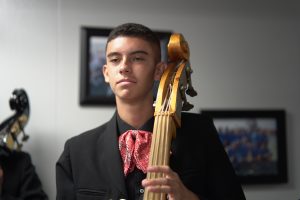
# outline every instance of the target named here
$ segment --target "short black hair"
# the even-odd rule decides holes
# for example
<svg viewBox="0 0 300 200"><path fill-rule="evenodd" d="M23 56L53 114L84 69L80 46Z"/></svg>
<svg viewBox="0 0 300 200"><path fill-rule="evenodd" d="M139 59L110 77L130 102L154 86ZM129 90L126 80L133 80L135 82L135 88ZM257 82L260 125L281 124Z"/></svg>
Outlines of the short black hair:
<svg viewBox="0 0 300 200"><path fill-rule="evenodd" d="M126 23L118 26L111 31L108 37L106 45L106 50L107 48L107 46L110 41L118 37L123 37L121 36L128 37L133 37L142 39L154 46L159 53L158 56L158 61L162 60L161 59L161 52L160 41L156 33L154 32L149 28L141 24L133 23Z"/></svg>

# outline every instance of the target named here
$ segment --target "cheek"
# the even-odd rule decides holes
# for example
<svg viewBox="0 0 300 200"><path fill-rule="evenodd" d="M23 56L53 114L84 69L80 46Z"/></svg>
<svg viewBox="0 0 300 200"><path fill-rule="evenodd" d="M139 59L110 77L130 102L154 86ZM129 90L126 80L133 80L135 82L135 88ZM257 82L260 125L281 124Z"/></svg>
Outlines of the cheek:
<svg viewBox="0 0 300 200"><path fill-rule="evenodd" d="M148 66L144 67L146 66L143 66L141 67L137 69L136 68L135 75L139 74L139 76L144 78L146 79L150 79L154 77L155 71Z"/></svg>
<svg viewBox="0 0 300 200"><path fill-rule="evenodd" d="M154 81L156 77L155 72L156 71L151 71L145 72L144 70L143 76L140 77L143 81L145 84L152 84Z"/></svg>
<svg viewBox="0 0 300 200"><path fill-rule="evenodd" d="M114 71L111 69L105 68L107 69L103 71L103 74L106 82L108 83L112 81L115 76Z"/></svg>

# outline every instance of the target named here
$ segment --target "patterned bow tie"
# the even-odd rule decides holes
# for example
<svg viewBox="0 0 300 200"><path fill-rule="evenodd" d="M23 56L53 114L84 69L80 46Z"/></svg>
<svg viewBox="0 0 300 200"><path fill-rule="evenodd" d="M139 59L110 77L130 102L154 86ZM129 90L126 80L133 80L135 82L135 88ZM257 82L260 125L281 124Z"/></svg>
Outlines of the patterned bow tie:
<svg viewBox="0 0 300 200"><path fill-rule="evenodd" d="M146 170L148 165L150 148L152 135L151 132L144 131L140 130L128 130L119 137L119 148L123 162L124 166L124 175L127 176L127 174L133 171L135 167L135 166L139 169L146 173Z"/></svg>

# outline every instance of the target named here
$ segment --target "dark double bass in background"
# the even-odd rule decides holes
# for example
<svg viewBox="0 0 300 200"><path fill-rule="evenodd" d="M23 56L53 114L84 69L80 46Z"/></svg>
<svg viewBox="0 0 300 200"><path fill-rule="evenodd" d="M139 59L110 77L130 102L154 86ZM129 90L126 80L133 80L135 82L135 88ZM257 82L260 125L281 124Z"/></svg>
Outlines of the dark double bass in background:
<svg viewBox="0 0 300 200"><path fill-rule="evenodd" d="M24 132L24 128L28 122L30 112L30 108L29 101L26 91L23 89L15 89L12 94L12 96L9 100L9 104L11 109L15 111L15 113L11 116L4 120L0 125L0 149L1 151L6 150L21 150L23 143L24 142L28 140L29 136ZM20 139L20 135L21 137L21 142Z"/></svg>

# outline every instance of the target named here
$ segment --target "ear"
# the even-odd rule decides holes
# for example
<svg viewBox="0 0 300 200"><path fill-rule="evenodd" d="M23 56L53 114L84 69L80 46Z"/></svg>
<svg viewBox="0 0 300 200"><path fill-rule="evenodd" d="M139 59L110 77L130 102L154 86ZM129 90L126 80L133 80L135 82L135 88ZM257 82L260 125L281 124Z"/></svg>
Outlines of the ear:
<svg viewBox="0 0 300 200"><path fill-rule="evenodd" d="M105 63L102 68L102 72L106 83L109 83L109 75L108 71L107 66Z"/></svg>
<svg viewBox="0 0 300 200"><path fill-rule="evenodd" d="M163 73L167 66L168 65L164 62L159 62L156 66L155 70L154 79L155 80L160 80L161 77Z"/></svg>

